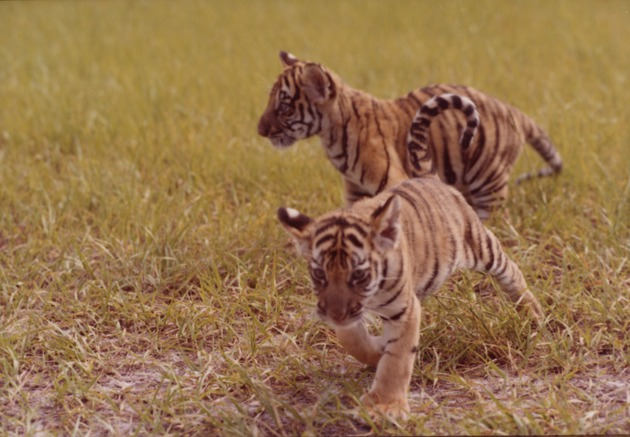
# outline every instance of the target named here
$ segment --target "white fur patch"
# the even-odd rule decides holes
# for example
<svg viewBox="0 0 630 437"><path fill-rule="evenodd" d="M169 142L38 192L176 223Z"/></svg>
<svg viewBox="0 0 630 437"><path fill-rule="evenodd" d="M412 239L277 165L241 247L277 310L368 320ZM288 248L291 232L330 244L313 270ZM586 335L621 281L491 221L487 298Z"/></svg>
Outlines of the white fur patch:
<svg viewBox="0 0 630 437"><path fill-rule="evenodd" d="M298 218L301 215L300 212L292 208L286 208L287 216L288 214L289 218L294 219Z"/></svg>

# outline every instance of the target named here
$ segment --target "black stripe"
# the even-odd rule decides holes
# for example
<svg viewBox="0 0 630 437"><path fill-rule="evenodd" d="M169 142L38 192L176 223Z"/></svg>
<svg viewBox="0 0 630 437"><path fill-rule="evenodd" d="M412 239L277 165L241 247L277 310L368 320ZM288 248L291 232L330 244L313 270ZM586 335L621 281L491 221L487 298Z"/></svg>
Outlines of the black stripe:
<svg viewBox="0 0 630 437"><path fill-rule="evenodd" d="M388 145L381 127L379 119L380 118L377 114L379 108L375 99L372 103L374 114L374 120L379 134L384 147L385 154L386 160L386 170L384 175L379 184L378 188L374 194L378 194L385 188L389 175L389 171L391 163L388 149Z"/></svg>
<svg viewBox="0 0 630 437"><path fill-rule="evenodd" d="M404 98L399 98L394 101L394 102L407 116L411 118L415 114L416 110L416 108L408 99Z"/></svg>
<svg viewBox="0 0 630 437"><path fill-rule="evenodd" d="M440 268L440 263L437 256L434 256L433 259L435 260L435 264L432 272L428 282L426 283L424 287L425 291L430 290L431 290L437 278Z"/></svg>
<svg viewBox="0 0 630 437"><path fill-rule="evenodd" d="M423 115L422 114L412 126L413 128L417 128L414 130L423 131L423 127L425 128L429 127L433 119L429 118L428 118Z"/></svg>
<svg viewBox="0 0 630 437"><path fill-rule="evenodd" d="M389 299L384 303L378 306L381 308L385 307L389 305L400 296L403 291L405 287L404 284L403 284L397 292Z"/></svg>
<svg viewBox="0 0 630 437"><path fill-rule="evenodd" d="M469 249L472 255L472 260L473 264L477 264L476 263L475 244L473 237L471 224L470 220L466 219L464 223L464 238L466 245L463 249L468 253Z"/></svg>
<svg viewBox="0 0 630 437"><path fill-rule="evenodd" d="M439 268L439 259L438 261L436 250L438 246L436 239L436 229L437 227L432 214L427 214L426 217L428 223L422 227L431 239L425 239L425 245L424 249L428 260L432 260L435 264L431 267L432 271L432 275L429 284L432 285L437 275ZM416 204L423 203L423 211L431 211L433 206L427 200L420 189L418 189L415 185L407 184L406 187L416 195L413 198ZM428 284L426 284L423 290L429 290ZM419 210L415 210L418 211L418 220L421 221ZM429 266L427 266L428 271Z"/></svg>
<svg viewBox="0 0 630 437"><path fill-rule="evenodd" d="M438 97L437 96L436 101L441 110L445 110L449 108L449 102L446 98L442 97Z"/></svg>
<svg viewBox="0 0 630 437"><path fill-rule="evenodd" d="M347 119L342 126L342 137L341 142L342 150L338 158L345 157L345 162L337 169L344 175L348 168L348 125L351 119Z"/></svg>
<svg viewBox="0 0 630 437"><path fill-rule="evenodd" d="M384 202L384 203L379 206L372 212L371 217L373 219L381 215L383 212L390 204L393 200L395 196L395 194L391 196Z"/></svg>
<svg viewBox="0 0 630 437"><path fill-rule="evenodd" d="M421 88L420 91L425 94L429 96L429 99L434 97L437 95L444 94L444 91L440 90L439 84L438 86L434 84L429 86Z"/></svg>
<svg viewBox="0 0 630 437"><path fill-rule="evenodd" d="M490 185L485 183L483 186L484 190L474 195L474 197L480 198L495 194L503 189L508 183L501 177L505 175L500 173L501 178L497 178L495 182Z"/></svg>
<svg viewBox="0 0 630 437"><path fill-rule="evenodd" d="M290 86L289 77L290 76L286 75L282 77L283 84L285 87L290 89L291 88ZM292 77L292 80L295 81L295 77L294 77ZM294 76L295 74L296 73L292 72Z"/></svg>
<svg viewBox="0 0 630 437"><path fill-rule="evenodd" d="M329 134L327 146L329 148L335 144L336 142L336 130L334 129L330 129L329 132ZM320 128L321 126L321 120L320 122Z"/></svg>
<svg viewBox="0 0 630 437"><path fill-rule="evenodd" d="M344 228L351 228L356 230L361 236L366 237L368 233L364 228L365 225L361 223L352 223L348 222L345 218L336 216L335 217L331 217L321 222L315 232L315 238L319 235L332 227L337 226Z"/></svg>
<svg viewBox="0 0 630 437"><path fill-rule="evenodd" d="M388 293L395 289L403 279L401 275L398 275L395 279L393 283L391 284L386 288L381 288L381 293Z"/></svg>
<svg viewBox="0 0 630 437"><path fill-rule="evenodd" d="M359 146L360 142L361 142L359 137L360 129L357 135L356 143L354 144L353 149L355 153L354 161L352 165L353 172L359 160L361 149ZM356 108L356 103L351 97L351 104L356 122L357 126L361 126L362 124L361 118L357 106Z"/></svg>
<svg viewBox="0 0 630 437"><path fill-rule="evenodd" d="M336 86L334 81L332 77L327 71L322 69L322 70L326 76L329 82L329 86L330 94L329 98L332 99L336 96Z"/></svg>
<svg viewBox="0 0 630 437"><path fill-rule="evenodd" d="M491 173L485 177L483 181L480 186L473 190L468 193L471 195L475 195L483 191L485 192L490 184L502 179L501 178L505 175L498 165L497 165Z"/></svg>
<svg viewBox="0 0 630 437"><path fill-rule="evenodd" d="M314 236L316 237L334 227L339 226L339 225L336 221L332 220L328 220L322 223L321 223L319 228L315 230Z"/></svg>
<svg viewBox="0 0 630 437"><path fill-rule="evenodd" d="M361 236L365 237L369 234L368 233L364 227L364 226L361 225L356 223L347 223L346 221L346 225L345 227L353 229L357 231Z"/></svg>
<svg viewBox="0 0 630 437"><path fill-rule="evenodd" d="M503 275L507 269L509 264L506 256L504 254L502 257L501 255L501 260L503 263L501 268L497 271L493 273L495 275L494 276L498 277Z"/></svg>
<svg viewBox="0 0 630 437"><path fill-rule="evenodd" d="M401 188L397 188L392 191L401 198L406 201L411 205L419 219L420 219L420 210L418 209L416 201L413 196L412 196Z"/></svg>
<svg viewBox="0 0 630 437"><path fill-rule="evenodd" d="M486 271L490 271L494 263L494 250L492 242L492 240L489 234L487 235L486 236L486 244L488 248L488 252L489 260L486 264L485 269L486 267Z"/></svg>
<svg viewBox="0 0 630 437"><path fill-rule="evenodd" d="M469 87L458 85L456 85L452 88L457 91L458 94L462 94L467 97L474 102L475 106L477 106L477 110L480 111L483 106L483 102L482 101L484 97L483 95L480 96L477 92L473 92L473 90Z"/></svg>
<svg viewBox="0 0 630 437"><path fill-rule="evenodd" d="M362 198L368 197L372 197L369 195L370 194L363 191L358 188L354 188L356 189L352 189L346 194L350 197L348 198L354 199L354 201L356 201Z"/></svg>
<svg viewBox="0 0 630 437"><path fill-rule="evenodd" d="M293 104L300 98L301 94L300 87L295 86L295 91L292 97L291 102Z"/></svg>
<svg viewBox="0 0 630 437"><path fill-rule="evenodd" d="M462 108L463 103L461 97L457 95L453 95L451 99L452 101L453 107L456 109L461 110Z"/></svg>
<svg viewBox="0 0 630 437"><path fill-rule="evenodd" d="M315 241L314 246L317 247L328 241L333 240L334 240L337 238L333 235L326 235Z"/></svg>
<svg viewBox="0 0 630 437"><path fill-rule="evenodd" d="M444 146L443 149L443 161L442 165L444 174L445 181L450 185L454 185L457 180L457 176L453 168L449 152L449 138L447 132L447 128L441 120L439 123L439 128L441 132Z"/></svg>
<svg viewBox="0 0 630 437"><path fill-rule="evenodd" d="M409 93L408 92L407 98L412 101L416 104L416 107L420 107L423 103L414 93L413 91Z"/></svg>
<svg viewBox="0 0 630 437"><path fill-rule="evenodd" d="M346 234L346 238L353 244L357 247L359 248L363 248L364 246L363 244L355 235L351 234Z"/></svg>
<svg viewBox="0 0 630 437"><path fill-rule="evenodd" d="M438 115L441 111L439 106L431 107L425 105L421 107L420 112L422 114L426 114L430 116L430 117L434 117ZM426 125L428 126L428 122ZM430 124L430 119L429 122Z"/></svg>
<svg viewBox="0 0 630 437"><path fill-rule="evenodd" d="M492 123L494 124L495 128L495 134L494 151L498 151L499 147L501 144L501 128L502 124L499 124L498 120L497 119L497 110L493 110L489 113L492 117ZM502 108L498 108L499 111Z"/></svg>
<svg viewBox="0 0 630 437"><path fill-rule="evenodd" d="M476 119L470 119L468 120L466 125L467 127L472 129L478 127L479 123L480 122Z"/></svg>
<svg viewBox="0 0 630 437"><path fill-rule="evenodd" d="M463 135L461 139L460 146L463 150L465 150L469 149L473 135L473 133L467 130L466 130Z"/></svg>
<svg viewBox="0 0 630 437"><path fill-rule="evenodd" d="M469 117L474 114L475 110L475 108L474 106L469 104L468 106L467 104L463 110L463 113L467 116L465 117Z"/></svg>
<svg viewBox="0 0 630 437"><path fill-rule="evenodd" d="M481 124L478 129L477 141L477 145L472 155L468 161L468 165L466 171L466 178L464 182L468 184L475 180L478 175L483 169L483 165L480 165L474 175L468 175L468 171L475 166L478 161L482 155L485 148L486 142L486 138L485 129L483 124Z"/></svg>
<svg viewBox="0 0 630 437"><path fill-rule="evenodd" d="M401 311L388 318L384 318L385 321L396 321L400 319L406 312L407 310L407 306L405 306Z"/></svg>

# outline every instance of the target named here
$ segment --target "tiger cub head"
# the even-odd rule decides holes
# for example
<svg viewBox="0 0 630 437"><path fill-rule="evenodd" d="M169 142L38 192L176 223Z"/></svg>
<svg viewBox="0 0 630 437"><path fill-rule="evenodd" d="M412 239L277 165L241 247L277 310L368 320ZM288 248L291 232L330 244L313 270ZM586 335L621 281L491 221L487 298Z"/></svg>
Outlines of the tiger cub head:
<svg viewBox="0 0 630 437"><path fill-rule="evenodd" d="M262 136L268 138L275 147L282 148L288 147L298 140L306 138L316 134L321 130L322 118L322 111L336 99L337 93L337 81L331 73L318 64L314 63L301 61L291 54L284 52L280 52L280 57L284 70L273 85L267 106L258 123L258 133Z"/></svg>
<svg viewBox="0 0 630 437"><path fill-rule="evenodd" d="M279 208L278 219L293 238L300 253L307 261L314 291L318 299L317 310L320 317L335 327L350 325L361 320L364 308L371 309L376 301L375 295L386 278L389 262L389 268L400 262L400 244L401 236L400 213L400 202L397 196L392 195L387 200L367 209L354 207L350 210L339 210L313 219L291 208ZM371 199L360 203L374 205Z"/></svg>

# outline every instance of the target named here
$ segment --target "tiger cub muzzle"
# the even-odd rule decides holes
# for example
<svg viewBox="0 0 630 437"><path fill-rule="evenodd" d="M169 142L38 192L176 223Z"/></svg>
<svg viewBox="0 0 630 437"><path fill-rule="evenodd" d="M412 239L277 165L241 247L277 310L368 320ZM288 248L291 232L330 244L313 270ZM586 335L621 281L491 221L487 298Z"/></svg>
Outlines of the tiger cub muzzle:
<svg viewBox="0 0 630 437"><path fill-rule="evenodd" d="M265 111L261 117L258 124L258 132L260 136L268 138L274 147L281 148L285 148L290 146L297 141L297 138L292 137L281 125L274 115L272 111Z"/></svg>
<svg viewBox="0 0 630 437"><path fill-rule="evenodd" d="M345 326L361 320L363 309L363 304L348 292L334 290L318 294L317 311L318 315L324 320L334 326Z"/></svg>

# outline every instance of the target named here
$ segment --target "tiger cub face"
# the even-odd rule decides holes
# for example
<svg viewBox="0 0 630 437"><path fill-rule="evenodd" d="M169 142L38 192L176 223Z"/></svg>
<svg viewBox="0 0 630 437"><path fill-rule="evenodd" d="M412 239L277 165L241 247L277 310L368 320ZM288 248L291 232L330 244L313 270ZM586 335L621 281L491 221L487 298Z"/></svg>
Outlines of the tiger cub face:
<svg viewBox="0 0 630 437"><path fill-rule="evenodd" d="M315 294L318 300L317 309L319 316L335 328L350 325L361 320L364 309L373 311L379 308L375 296L386 279L388 257L397 255L401 231L399 220L400 212L400 202L396 196L392 196L381 206L365 217L343 210L327 214L317 219L313 219L291 208L279 208L278 213L279 220L294 239L299 252L306 258Z"/></svg>
<svg viewBox="0 0 630 437"><path fill-rule="evenodd" d="M267 106L258 123L258 133L262 136L268 138L274 147L285 148L290 146L296 141L315 135L321 130L322 114L320 110L334 102L337 94L335 81L330 73L318 64L300 61L292 55L285 52L280 52L280 57L284 70L273 85Z"/></svg>

